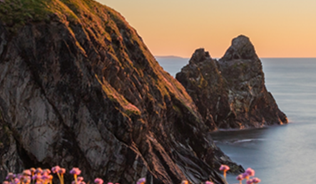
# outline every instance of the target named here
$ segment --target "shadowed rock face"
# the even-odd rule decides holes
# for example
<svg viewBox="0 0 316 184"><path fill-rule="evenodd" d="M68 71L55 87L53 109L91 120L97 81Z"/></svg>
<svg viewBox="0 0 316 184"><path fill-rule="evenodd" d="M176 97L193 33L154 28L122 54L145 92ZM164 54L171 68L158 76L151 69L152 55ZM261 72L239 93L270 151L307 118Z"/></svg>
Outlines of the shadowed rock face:
<svg viewBox="0 0 316 184"><path fill-rule="evenodd" d="M256 54L253 46L247 37L242 35L233 39L232 44L223 57L218 61L211 58L208 53L201 49L196 50L189 62L187 66L183 67L181 71L176 75L176 79L184 86L192 98L207 125L213 130L221 128L236 128L261 127L266 125L281 124L288 122L285 114L279 110L277 105L272 95L267 90L264 83L264 75L261 62Z"/></svg>
<svg viewBox="0 0 316 184"><path fill-rule="evenodd" d="M211 179L217 183L224 183L216 171L221 163L230 164L237 173L240 168L236 165L216 147L208 133L211 120L204 121L191 98L181 84L162 69L155 60L134 29L130 27L121 15L109 8L93 1L73 0L52 0L48 1L26 1L28 16L18 18L19 22L11 22L12 17L23 16L17 12L0 9L0 105L1 119L0 136L2 143L0 147L0 180L2 181L7 172L21 172L23 168L62 166L69 170L73 167L80 167L86 182L100 176L106 181L118 182L123 184L135 182L138 178L147 176L148 183L179 183L183 179L187 179L194 183ZM24 4L14 3L10 5L8 0L0 6L9 8L16 5L23 9ZM35 12L44 10L49 12ZM31 9L39 6L39 9Z"/></svg>

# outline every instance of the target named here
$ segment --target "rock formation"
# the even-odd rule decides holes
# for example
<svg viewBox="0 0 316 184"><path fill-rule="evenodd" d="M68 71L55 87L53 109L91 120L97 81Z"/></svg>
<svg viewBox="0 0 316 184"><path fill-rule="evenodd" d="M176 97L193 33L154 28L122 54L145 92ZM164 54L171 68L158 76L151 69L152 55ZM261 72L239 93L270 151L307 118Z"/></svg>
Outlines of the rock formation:
<svg viewBox="0 0 316 184"><path fill-rule="evenodd" d="M7 172L21 172L23 168L38 167L48 168L57 165L67 168L80 167L86 182L98 176L105 180L125 184L135 182L138 178L146 176L149 183L179 183L183 178L195 183L211 178L215 183L224 183L217 172L220 164L230 164L237 172L241 168L235 164L216 147L209 134L209 128L198 111L194 103L182 85L161 68L134 29L130 27L121 15L113 10L94 1L78 0L38 0L34 1L6 0L0 3L0 130L1 145L0 150L0 178L2 182Z"/></svg>
<svg viewBox="0 0 316 184"><path fill-rule="evenodd" d="M176 78L185 88L195 103L204 120L212 130L228 128L235 128L260 127L267 125L280 124L287 123L287 118L285 114L280 111L271 93L266 90L264 79L264 74L262 70L262 65L260 60L256 54L254 47L246 36L241 35L232 40L232 44L223 57L218 60L212 59L209 54L202 49L196 50L189 62L189 64L182 68L181 72L177 73Z"/></svg>

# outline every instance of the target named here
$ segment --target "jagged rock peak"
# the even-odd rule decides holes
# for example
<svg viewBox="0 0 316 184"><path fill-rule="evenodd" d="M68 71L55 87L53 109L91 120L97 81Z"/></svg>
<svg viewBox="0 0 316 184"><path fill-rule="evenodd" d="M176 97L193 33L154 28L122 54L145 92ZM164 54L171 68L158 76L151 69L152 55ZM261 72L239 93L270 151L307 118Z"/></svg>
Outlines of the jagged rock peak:
<svg viewBox="0 0 316 184"><path fill-rule="evenodd" d="M253 44L251 43L249 38L243 35L240 35L232 40L232 44L225 54L221 60L227 61L231 60L240 59L249 59L258 58L255 51Z"/></svg>
<svg viewBox="0 0 316 184"><path fill-rule="evenodd" d="M268 125L279 124L283 124L288 122L286 115L279 109L271 93L268 92L265 86L264 75L262 68L262 64L260 60L256 55L255 50L248 37L242 35L233 39L231 45L223 57L219 61L210 59L203 59L204 50L198 49L193 55L189 64L182 68L180 72L176 74L176 79L184 86L196 105L205 122L211 130L230 128L237 128L262 127Z"/></svg>
<svg viewBox="0 0 316 184"><path fill-rule="evenodd" d="M198 63L203 61L207 59L211 59L209 52L205 52L205 49L203 48L198 48L200 49L196 49L191 58L189 62L191 64Z"/></svg>

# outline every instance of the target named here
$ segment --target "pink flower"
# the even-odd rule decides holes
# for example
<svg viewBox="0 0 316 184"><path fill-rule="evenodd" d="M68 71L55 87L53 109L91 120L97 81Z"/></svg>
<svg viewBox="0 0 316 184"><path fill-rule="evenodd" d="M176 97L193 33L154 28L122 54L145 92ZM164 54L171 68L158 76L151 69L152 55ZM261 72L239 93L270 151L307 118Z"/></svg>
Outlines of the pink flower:
<svg viewBox="0 0 316 184"><path fill-rule="evenodd" d="M37 168L35 172L36 173L42 174L42 172L43 172L41 168Z"/></svg>
<svg viewBox="0 0 316 184"><path fill-rule="evenodd" d="M146 179L144 178L140 178L137 182L137 184L145 184L146 183Z"/></svg>
<svg viewBox="0 0 316 184"><path fill-rule="evenodd" d="M79 168L74 167L73 169L72 167L72 171L71 169L70 174L76 175L80 175L81 171Z"/></svg>
<svg viewBox="0 0 316 184"><path fill-rule="evenodd" d="M48 172L47 174L46 172L44 173L43 174L41 177L42 180L48 180L49 178Z"/></svg>
<svg viewBox="0 0 316 184"><path fill-rule="evenodd" d="M12 184L16 184L20 183L20 180L17 178L15 178L13 182L12 183Z"/></svg>
<svg viewBox="0 0 316 184"><path fill-rule="evenodd" d="M249 178L248 172L247 174L246 172L242 174L243 179L248 178Z"/></svg>
<svg viewBox="0 0 316 184"><path fill-rule="evenodd" d="M262 181L258 178L254 178L252 179L253 183L258 183Z"/></svg>
<svg viewBox="0 0 316 184"><path fill-rule="evenodd" d="M252 179L248 180L247 180L246 184L253 184L253 183Z"/></svg>
<svg viewBox="0 0 316 184"><path fill-rule="evenodd" d="M255 175L255 171L253 169L249 168L247 168L245 172L246 173L250 176L254 176Z"/></svg>
<svg viewBox="0 0 316 184"><path fill-rule="evenodd" d="M44 173L50 174L52 172L48 169L44 169L43 172Z"/></svg>
<svg viewBox="0 0 316 184"><path fill-rule="evenodd" d="M77 180L79 182L81 182L85 179L82 177L78 177Z"/></svg>
<svg viewBox="0 0 316 184"><path fill-rule="evenodd" d="M29 170L24 170L23 173L23 175L30 176L32 175L31 171Z"/></svg>
<svg viewBox="0 0 316 184"><path fill-rule="evenodd" d="M61 168L58 166L56 166L51 169L51 170L53 173L57 173Z"/></svg>
<svg viewBox="0 0 316 184"><path fill-rule="evenodd" d="M231 168L229 166L225 165L221 165L219 169L221 171L227 171Z"/></svg>
<svg viewBox="0 0 316 184"><path fill-rule="evenodd" d="M16 176L16 175L10 172L9 172L7 176L6 175L6 180L13 180Z"/></svg>
<svg viewBox="0 0 316 184"><path fill-rule="evenodd" d="M60 168L58 171L58 173L62 175L66 173L66 169L64 168ZM80 169L79 171L81 172Z"/></svg>
<svg viewBox="0 0 316 184"><path fill-rule="evenodd" d="M11 184L7 181L3 181L3 183L1 184Z"/></svg>
<svg viewBox="0 0 316 184"><path fill-rule="evenodd" d="M206 180L205 184L215 184L213 182L207 181Z"/></svg>
<svg viewBox="0 0 316 184"><path fill-rule="evenodd" d="M23 183L25 184L29 184L31 181L31 177L29 176L25 176L23 179Z"/></svg>
<svg viewBox="0 0 316 184"><path fill-rule="evenodd" d="M237 176L236 179L240 181L244 179L243 175L241 174Z"/></svg>
<svg viewBox="0 0 316 184"><path fill-rule="evenodd" d="M226 180L226 172L230 169L229 166L225 165L221 165L219 169L221 171L223 171L223 175L225 180Z"/></svg>
<svg viewBox="0 0 316 184"><path fill-rule="evenodd" d="M35 174L36 170L35 168L31 168L30 170L31 172L31 176L33 176Z"/></svg>
<svg viewBox="0 0 316 184"><path fill-rule="evenodd" d="M32 180L40 180L42 176L40 173L35 174L37 175L32 176Z"/></svg>
<svg viewBox="0 0 316 184"><path fill-rule="evenodd" d="M103 184L104 181L100 178L96 178L94 181L94 183L99 184Z"/></svg>

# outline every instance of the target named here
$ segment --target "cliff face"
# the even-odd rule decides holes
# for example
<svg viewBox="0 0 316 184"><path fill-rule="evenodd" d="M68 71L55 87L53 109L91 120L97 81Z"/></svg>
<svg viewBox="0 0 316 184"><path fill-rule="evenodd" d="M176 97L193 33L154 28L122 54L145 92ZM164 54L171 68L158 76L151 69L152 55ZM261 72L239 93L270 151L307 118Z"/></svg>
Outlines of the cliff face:
<svg viewBox="0 0 316 184"><path fill-rule="evenodd" d="M280 111L272 95L266 89L264 81L264 75L261 62L256 54L253 46L247 37L241 35L233 40L232 44L225 54L221 59L217 60L212 59L208 53L201 49L196 50L189 62L188 65L182 68L181 72L177 73L176 78L186 89L192 98L203 118L209 127L213 130L221 128L236 128L259 127L267 125L280 124L287 123L287 118L285 114Z"/></svg>
<svg viewBox="0 0 316 184"><path fill-rule="evenodd" d="M223 183L221 177L215 172L221 163L230 164L238 172L239 167L235 165L217 148L208 134L209 129L192 100L182 85L162 69L155 60L134 29L130 27L121 15L109 8L89 0L39 0L33 1L14 0L0 2L0 102L1 120L0 137L2 142L0 149L0 180L2 181L7 172L20 172L23 168L36 167L51 167L57 165L67 168L79 167L87 181L100 176L106 181L124 183L131 183L142 177L147 176L148 183L179 183L184 178L196 183L210 179L217 183Z"/></svg>

